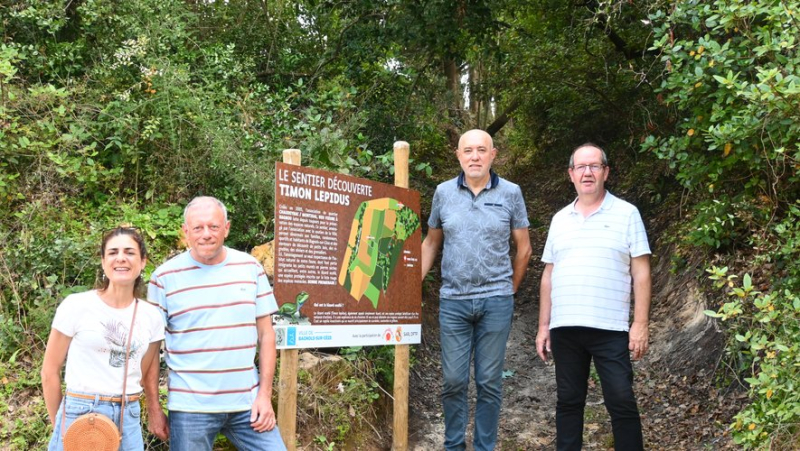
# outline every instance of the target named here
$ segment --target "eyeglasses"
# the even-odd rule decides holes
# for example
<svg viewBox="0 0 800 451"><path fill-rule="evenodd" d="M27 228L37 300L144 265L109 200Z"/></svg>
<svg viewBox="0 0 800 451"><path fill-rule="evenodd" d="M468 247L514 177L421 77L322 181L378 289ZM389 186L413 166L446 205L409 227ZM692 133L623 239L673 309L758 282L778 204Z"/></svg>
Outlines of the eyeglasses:
<svg viewBox="0 0 800 451"><path fill-rule="evenodd" d="M601 171L607 166L603 164L598 164L586 165L580 164L582 165L576 165L572 167L573 170L583 174L587 168L593 173L596 173Z"/></svg>

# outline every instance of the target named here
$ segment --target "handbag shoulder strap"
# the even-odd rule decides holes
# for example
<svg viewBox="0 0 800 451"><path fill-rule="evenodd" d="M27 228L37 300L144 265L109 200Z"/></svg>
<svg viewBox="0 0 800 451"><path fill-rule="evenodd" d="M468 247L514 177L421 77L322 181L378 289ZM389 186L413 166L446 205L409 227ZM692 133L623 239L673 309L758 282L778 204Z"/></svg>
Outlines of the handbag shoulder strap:
<svg viewBox="0 0 800 451"><path fill-rule="evenodd" d="M134 298L135 305L127 340L123 380L123 384L121 400L120 422L119 433L120 437L122 437L123 431L123 423L126 400L126 391L128 371L128 367L132 337L134 333L134 326L139 302L138 298Z"/></svg>

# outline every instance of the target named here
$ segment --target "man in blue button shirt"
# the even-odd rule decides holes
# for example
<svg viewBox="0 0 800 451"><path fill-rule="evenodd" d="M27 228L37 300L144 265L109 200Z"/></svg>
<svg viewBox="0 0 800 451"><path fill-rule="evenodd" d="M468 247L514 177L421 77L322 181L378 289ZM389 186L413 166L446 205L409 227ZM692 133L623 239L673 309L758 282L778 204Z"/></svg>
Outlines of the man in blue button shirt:
<svg viewBox="0 0 800 451"><path fill-rule="evenodd" d="M474 360L477 395L473 439L475 451L493 450L496 443L502 396L502 376L506 345L511 325L514 305L513 297L524 277L531 254L527 212L519 186L501 178L490 169L497 153L490 135L481 130L470 130L461 136L456 154L462 169L460 175L439 185L433 197L428 233L422 245L422 279L431 268L439 250L443 245L439 318L444 382L442 396L445 419L445 450L466 450L465 434L469 411L467 397L471 365ZM510 240L515 242L516 252L512 261L510 254Z"/></svg>

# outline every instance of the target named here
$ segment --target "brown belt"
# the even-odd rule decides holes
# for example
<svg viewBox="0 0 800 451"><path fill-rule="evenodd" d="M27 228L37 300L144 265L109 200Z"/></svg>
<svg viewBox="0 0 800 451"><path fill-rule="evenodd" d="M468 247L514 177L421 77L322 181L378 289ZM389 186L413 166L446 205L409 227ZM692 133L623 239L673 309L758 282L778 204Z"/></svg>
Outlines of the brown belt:
<svg viewBox="0 0 800 451"><path fill-rule="evenodd" d="M120 396L100 396L83 394L70 392L66 392L66 395L77 398L91 400L97 399L101 401L121 403L123 398ZM126 396L126 402L134 402L139 400L141 395L139 394L134 395Z"/></svg>

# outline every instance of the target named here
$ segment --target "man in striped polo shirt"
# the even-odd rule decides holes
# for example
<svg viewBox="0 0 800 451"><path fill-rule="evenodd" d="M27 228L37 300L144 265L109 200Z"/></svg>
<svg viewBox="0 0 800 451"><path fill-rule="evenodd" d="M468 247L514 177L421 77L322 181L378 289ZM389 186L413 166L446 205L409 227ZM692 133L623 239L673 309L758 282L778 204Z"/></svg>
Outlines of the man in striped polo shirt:
<svg viewBox="0 0 800 451"><path fill-rule="evenodd" d="M271 398L276 359L275 336L270 315L278 310L272 289L261 264L250 255L224 246L230 227L225 206L217 198L199 197L192 200L185 208L183 230L191 249L162 264L150 277L148 300L161 308L166 325L165 358L169 371L168 397L169 425L158 403L158 370L151 371L145 381L148 402L149 430L162 439L169 437L171 451L211 451L216 435L221 432L240 450L286 450L277 428ZM257 352L258 366L253 363Z"/></svg>
<svg viewBox="0 0 800 451"><path fill-rule="evenodd" d="M590 365L592 359L601 381L605 404L611 418L616 450L630 451L643 449L641 422L632 386L633 374L631 359L637 360L647 352L651 282L648 241L642 220L636 207L614 196L603 187L609 173L606 154L600 147L589 143L575 149L570 159L569 174L578 195L575 201L557 213L552 220L542 259L546 265L541 279L539 327L536 342L538 355L546 362L551 351L555 361L557 389L556 423L557 433L557 450L580 450L582 445L583 419ZM629 326L632 285L634 296L633 324Z"/></svg>

